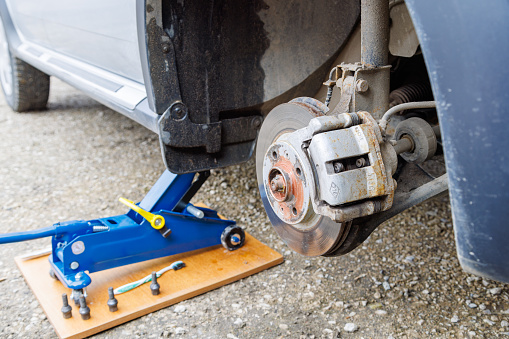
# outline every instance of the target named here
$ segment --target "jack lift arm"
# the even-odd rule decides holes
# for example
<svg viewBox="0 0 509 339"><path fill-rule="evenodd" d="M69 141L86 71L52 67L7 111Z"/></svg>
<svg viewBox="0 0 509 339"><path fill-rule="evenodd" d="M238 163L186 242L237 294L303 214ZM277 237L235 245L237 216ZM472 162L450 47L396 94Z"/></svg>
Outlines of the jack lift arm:
<svg viewBox="0 0 509 339"><path fill-rule="evenodd" d="M53 275L69 288L73 289L73 299L77 300L91 282L90 273L148 260L186 252L221 244L230 251L243 246L245 238L244 232L234 221L221 219L216 212L210 209L192 206L189 202L209 176L210 172L201 172L194 181L195 174L176 175L166 170L139 204L135 204L123 198L119 200L131 208L127 214L97 219L62 222L39 230L4 234L0 235L0 244L23 241L52 236L52 253L49 258Z"/></svg>

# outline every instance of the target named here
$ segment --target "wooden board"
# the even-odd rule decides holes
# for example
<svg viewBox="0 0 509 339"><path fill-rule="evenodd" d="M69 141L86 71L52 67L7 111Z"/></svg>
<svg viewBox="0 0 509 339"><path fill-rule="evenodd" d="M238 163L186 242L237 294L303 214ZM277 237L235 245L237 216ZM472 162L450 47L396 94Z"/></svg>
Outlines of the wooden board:
<svg viewBox="0 0 509 339"><path fill-rule="evenodd" d="M47 256L26 260L19 256L15 260L25 279L42 306L49 320L60 338L84 338L160 309L235 281L276 265L284 261L282 256L246 233L246 241L243 247L235 251L229 251L220 246L186 253L130 265L91 274L92 282L87 289L87 301L91 311L91 319L83 321L79 314L79 308L71 302L73 318L63 319L61 312L62 302L61 297L62 293L70 294L70 290L49 276L50 267ZM108 295L107 290L110 286L115 288L140 279L171 264L180 259L187 265L182 270L165 272L158 280L161 287L161 294L155 297L151 294L148 283L116 297L118 301L118 312L110 313L107 305Z"/></svg>

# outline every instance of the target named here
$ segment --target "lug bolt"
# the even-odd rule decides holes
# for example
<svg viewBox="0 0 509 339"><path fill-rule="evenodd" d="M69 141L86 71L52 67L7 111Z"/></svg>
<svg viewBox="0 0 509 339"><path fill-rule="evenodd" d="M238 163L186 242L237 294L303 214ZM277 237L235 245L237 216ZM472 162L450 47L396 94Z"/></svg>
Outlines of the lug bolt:
<svg viewBox="0 0 509 339"><path fill-rule="evenodd" d="M356 161L356 166L359 168L364 167L366 163L366 160L363 158L358 158Z"/></svg>
<svg viewBox="0 0 509 339"><path fill-rule="evenodd" d="M79 312L81 316L82 320L86 320L90 319L90 308L87 306L85 298L83 295L81 295L79 300L80 304L80 307Z"/></svg>
<svg viewBox="0 0 509 339"><path fill-rule="evenodd" d="M68 302L68 298L66 293L63 293L62 296L63 306L61 309L64 320L72 317L72 308L69 304Z"/></svg>
<svg viewBox="0 0 509 339"><path fill-rule="evenodd" d="M152 295L159 295L160 293L160 286L158 282L157 281L157 274L156 272L152 272L152 282L150 285L150 289L152 293Z"/></svg>
<svg viewBox="0 0 509 339"><path fill-rule="evenodd" d="M107 304L109 307L109 311L112 312L116 312L118 309L117 304L118 306L118 302L117 300L114 296L114 292L113 287L109 287L108 289L109 299L107 302Z"/></svg>
<svg viewBox="0 0 509 339"><path fill-rule="evenodd" d="M336 173L339 173L345 170L344 166L341 162L337 162L333 164L334 168L334 172Z"/></svg>

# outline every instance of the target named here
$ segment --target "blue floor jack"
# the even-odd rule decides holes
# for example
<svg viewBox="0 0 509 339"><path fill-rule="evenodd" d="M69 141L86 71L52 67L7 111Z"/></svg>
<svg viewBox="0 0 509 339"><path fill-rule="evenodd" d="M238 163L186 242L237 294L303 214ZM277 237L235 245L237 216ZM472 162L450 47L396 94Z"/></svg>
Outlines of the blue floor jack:
<svg viewBox="0 0 509 339"><path fill-rule="evenodd" d="M4 234L0 235L0 244L23 241L52 236L52 252L49 258L51 269L50 275L59 280L67 287L73 290L72 297L77 304L81 296L86 296L86 288L91 282L90 273L139 262L186 252L221 244L228 250L235 250L244 245L245 233L234 221L221 219L215 210L193 206L189 202L209 176L211 172L177 175L166 170L141 202L137 204L123 198L118 199L130 208L127 214L85 221L75 221L61 222L39 230Z"/></svg>

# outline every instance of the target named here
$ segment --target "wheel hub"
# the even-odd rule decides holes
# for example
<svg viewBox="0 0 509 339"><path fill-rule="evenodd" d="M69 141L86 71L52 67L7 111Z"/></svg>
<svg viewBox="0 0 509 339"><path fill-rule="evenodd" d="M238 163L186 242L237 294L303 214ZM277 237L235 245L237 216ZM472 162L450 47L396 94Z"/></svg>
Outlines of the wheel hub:
<svg viewBox="0 0 509 339"><path fill-rule="evenodd" d="M277 141L273 146L268 149L264 158L263 170L264 186L268 190L267 194L271 207L279 218L285 222L294 225L302 222L307 215L310 205L310 200L309 187L306 183L307 181L302 170L302 162L298 153L294 150L292 146L284 142Z"/></svg>

